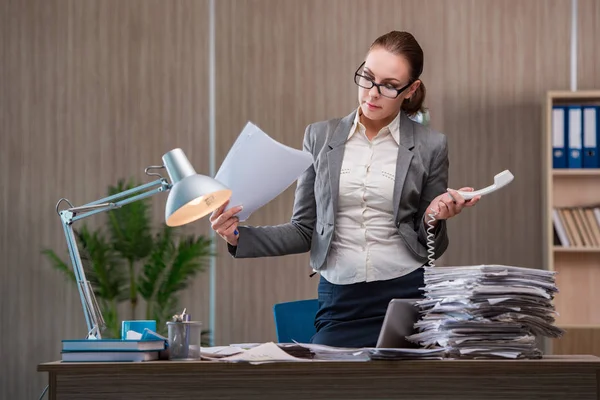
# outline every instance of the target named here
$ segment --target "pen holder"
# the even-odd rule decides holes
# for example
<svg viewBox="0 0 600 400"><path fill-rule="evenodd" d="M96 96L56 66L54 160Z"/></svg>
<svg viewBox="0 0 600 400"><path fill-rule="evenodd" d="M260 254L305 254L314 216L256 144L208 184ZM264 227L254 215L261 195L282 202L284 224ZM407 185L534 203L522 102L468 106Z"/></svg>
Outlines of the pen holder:
<svg viewBox="0 0 600 400"><path fill-rule="evenodd" d="M201 344L201 331L202 323L198 321L172 321L167 322L168 330L169 358L171 360L200 360L201 356L200 352Z"/></svg>

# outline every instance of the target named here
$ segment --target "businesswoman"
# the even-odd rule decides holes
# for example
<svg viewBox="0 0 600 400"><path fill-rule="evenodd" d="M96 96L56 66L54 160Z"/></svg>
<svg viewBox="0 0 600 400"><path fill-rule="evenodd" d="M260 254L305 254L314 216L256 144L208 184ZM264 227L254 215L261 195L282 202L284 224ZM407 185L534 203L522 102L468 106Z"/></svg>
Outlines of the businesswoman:
<svg viewBox="0 0 600 400"><path fill-rule="evenodd" d="M375 346L389 301L393 298L416 298L422 296L424 266L427 262L427 214L435 213L433 244L436 258L442 255L448 246L446 221L479 201L478 197L466 202L456 191L447 189L449 161L446 136L408 118L422 110L426 89L420 78L423 68L423 51L411 33L394 31L377 38L371 46L364 61L355 73L354 81L358 87L358 108L344 118L313 123L306 128L302 149L313 154L314 164L298 179L291 221L282 225L257 227L239 226L236 214L242 209L238 206L223 212L225 205L211 215L212 228L227 241L229 252L236 258L278 256L310 251L310 266L321 275L318 290L319 309L315 321L316 332L313 343L350 347ZM469 191L473 188L460 188Z"/></svg>

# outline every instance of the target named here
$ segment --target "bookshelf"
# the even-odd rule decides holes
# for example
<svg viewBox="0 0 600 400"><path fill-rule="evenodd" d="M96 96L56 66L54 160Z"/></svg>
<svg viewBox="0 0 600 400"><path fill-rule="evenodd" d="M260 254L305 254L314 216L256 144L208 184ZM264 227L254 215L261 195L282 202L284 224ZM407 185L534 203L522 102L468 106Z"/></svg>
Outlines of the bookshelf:
<svg viewBox="0 0 600 400"><path fill-rule="evenodd" d="M600 356L600 240L593 235L598 233L592 225L594 207L600 207L600 168L562 169L553 169L552 138L552 111L554 106L585 105L600 105L600 91L549 91L544 102L542 171L543 231L543 267L557 272L556 280L559 291L556 296L554 303L559 314L555 324L568 331L561 339L548 340L546 351L549 354L594 354ZM571 228L568 232L579 237L578 243L570 243L568 247L562 246L557 238L553 218L558 218ZM564 209L570 216L570 223L565 222ZM560 210L560 218L555 215L554 210ZM585 211L592 210L591 215Z"/></svg>

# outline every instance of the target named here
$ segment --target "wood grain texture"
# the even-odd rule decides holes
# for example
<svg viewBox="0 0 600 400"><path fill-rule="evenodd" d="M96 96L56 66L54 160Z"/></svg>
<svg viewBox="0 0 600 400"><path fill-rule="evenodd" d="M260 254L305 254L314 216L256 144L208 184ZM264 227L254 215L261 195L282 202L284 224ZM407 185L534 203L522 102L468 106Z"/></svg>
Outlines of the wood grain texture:
<svg viewBox="0 0 600 400"><path fill-rule="evenodd" d="M134 177L145 182L144 167L161 163L162 153L181 146L200 173L208 173L208 134L207 93L208 72L207 1L185 0L80 1L76 0L1 0L0 5L0 149L0 179L3 183L0 198L0 268L2 363L0 370L0 399L38 398L47 379L35 373L35 364L59 357L61 339L83 337L86 333L80 300L76 289L54 270L40 253L43 248L52 248L67 258L66 245L59 218L54 207L59 198L68 197L76 206L104 197L108 186L123 178ZM181 300L196 319L208 320L208 273L197 278ZM153 217L157 225L164 221L165 195L153 196ZM206 222L185 228L184 232L207 233ZM103 215L85 220L90 226L97 226Z"/></svg>
<svg viewBox="0 0 600 400"><path fill-rule="evenodd" d="M600 2L597 0L578 0L578 74L577 76L578 90L600 90L600 55L598 39L600 36Z"/></svg>
<svg viewBox="0 0 600 400"><path fill-rule="evenodd" d="M600 325L600 312L597 307L600 302L600 293L597 289L600 285L600 275L597 268L600 263L600 253L592 252L581 252L577 253L556 253L554 259L554 268L557 272L556 283L560 291L556 295L554 303L559 314L557 321L557 325Z"/></svg>
<svg viewBox="0 0 600 400"><path fill-rule="evenodd" d="M597 375L600 364L597 357L554 357L542 360L510 361L452 361L350 362L277 363L260 365L209 363L204 362L176 363L167 362L100 364L55 364L41 365L38 370L56 373L56 394L59 399L76 399L85 393L85 399L187 399L192 398L225 399L239 398L250 399L386 399L394 398L432 399L562 399L566 398L597 399Z"/></svg>
<svg viewBox="0 0 600 400"><path fill-rule="evenodd" d="M198 171L208 173L208 0L0 0L0 214L0 316L0 336L7 345L0 370L0 398L35 398L43 389L44 377L34 373L35 363L58 357L60 339L85 334L78 294L40 255L41 248L67 249L53 205L64 195L79 205L100 198L108 185L130 175L142 180L144 167L160 162L160 155L174 147L182 147ZM247 120L252 120L279 141L299 149L306 124L348 114L356 105L356 90L351 76L373 38L395 28L414 32L426 53L424 76L433 126L449 136L451 156L450 186L485 186L498 171L508 168L516 175L515 183L450 223L451 245L441 265L495 262L540 267L539 157L542 93L552 89L569 89L569 1L560 0L376 0L369 2L354 0L217 0L217 163L222 159ZM308 255L256 260L231 260L220 242L218 268L217 342L265 341L275 337L271 308L276 302L316 296L316 277L309 280ZM580 0L580 88L598 88L598 1ZM252 217L251 224L275 224L289 220L293 196L292 188ZM208 277L205 273L181 299L201 320L208 320ZM160 223L165 199L157 195L152 202L155 221ZM186 232L207 233L207 220L184 228Z"/></svg>
<svg viewBox="0 0 600 400"><path fill-rule="evenodd" d="M577 174L566 175L558 174L553 177L552 188L552 202L553 207L566 207L589 206L593 206L598 204L600 200L600 174L584 174Z"/></svg>
<svg viewBox="0 0 600 400"><path fill-rule="evenodd" d="M564 354L574 355L581 354L590 354L600 356L600 327L591 328L593 327L569 327L565 327L567 334L561 338L552 340L553 348L553 354L559 355Z"/></svg>
<svg viewBox="0 0 600 400"><path fill-rule="evenodd" d="M344 116L357 107L357 91L352 79L355 68L361 63L370 44L376 37L394 29L412 31L426 53L423 80L427 88L427 104L432 115L432 126L448 136L450 151L450 186L456 188L464 186L482 187L490 184L495 174L505 169L510 169L517 178L510 186L491 196L449 223L450 247L438 265L496 263L542 268L540 196L540 156L543 94L550 89L567 89L569 84L569 23L570 3L563 1L471 1L467 0L393 1L380 0L368 2L353 0L312 1L274 0L222 0L217 3L217 101L218 161L222 160L247 120L253 121L273 138L300 149L305 126L314 121ZM271 309L274 303L316 296L317 276L309 280L308 255L290 256L273 259L233 260L226 255L225 246L221 242L218 272L217 341L223 344L242 341L259 341L276 338ZM293 202L293 187L247 220L250 225L280 224L289 220Z"/></svg>

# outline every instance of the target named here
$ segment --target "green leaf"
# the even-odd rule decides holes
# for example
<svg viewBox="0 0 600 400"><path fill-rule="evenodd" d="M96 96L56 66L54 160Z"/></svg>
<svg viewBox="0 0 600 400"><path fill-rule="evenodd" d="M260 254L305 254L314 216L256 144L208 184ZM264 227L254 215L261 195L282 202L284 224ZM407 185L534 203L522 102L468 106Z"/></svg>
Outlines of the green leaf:
<svg viewBox="0 0 600 400"><path fill-rule="evenodd" d="M147 318L157 320L157 324L161 326L171 319L172 315L180 311L178 302L179 298L178 294L181 290L185 289L196 274L204 270L207 259L211 254L211 241L203 237L186 236L177 241L176 237L172 228L164 227L161 233L156 236L154 248L145 264L138 282L139 293L147 301Z"/></svg>
<svg viewBox="0 0 600 400"><path fill-rule="evenodd" d="M99 305L102 312L103 317L105 321L106 329L102 333L102 337L107 339L111 338L115 339L121 337L120 326L116 304L114 301L99 300Z"/></svg>
<svg viewBox="0 0 600 400"><path fill-rule="evenodd" d="M131 262L135 262L147 257L152 248L151 218L150 215L150 198L144 198L125 205L120 208L108 211L109 221L108 225L111 236L111 241L115 250L120 253L123 257ZM109 187L109 196L114 195L138 186L139 185L132 181L126 183L121 179L116 186ZM124 197L122 200L141 194L135 192L133 195Z"/></svg>
<svg viewBox="0 0 600 400"><path fill-rule="evenodd" d="M53 266L55 268L61 272L64 273L68 280L74 283L76 282L75 274L71 265L67 265L67 263L60 258L54 251L49 249L42 250L42 254L46 255Z"/></svg>
<svg viewBox="0 0 600 400"><path fill-rule="evenodd" d="M87 279L91 284L97 298L122 301L127 293L127 280L125 277L123 263L109 241L99 231L91 232L84 224L80 230L75 231L75 235L77 240L83 267Z"/></svg>
<svg viewBox="0 0 600 400"><path fill-rule="evenodd" d="M168 263L172 260L175 249L174 236L175 238L174 229L164 224L161 232L157 234L154 240L154 244L152 250L143 267L140 275L138 279L138 291L143 299L150 301L155 298L155 295L160 283L164 278Z"/></svg>
<svg viewBox="0 0 600 400"><path fill-rule="evenodd" d="M186 288L190 280L198 273L204 270L209 256L212 255L211 250L211 241L203 236L196 237L192 236L186 236L180 240L171 263L167 269L165 279L163 279L156 294L156 298L159 303L162 303L176 293Z"/></svg>

